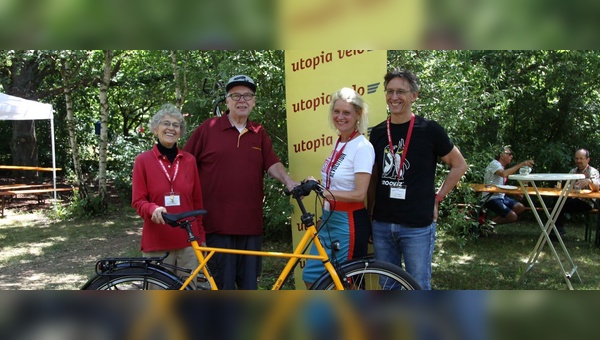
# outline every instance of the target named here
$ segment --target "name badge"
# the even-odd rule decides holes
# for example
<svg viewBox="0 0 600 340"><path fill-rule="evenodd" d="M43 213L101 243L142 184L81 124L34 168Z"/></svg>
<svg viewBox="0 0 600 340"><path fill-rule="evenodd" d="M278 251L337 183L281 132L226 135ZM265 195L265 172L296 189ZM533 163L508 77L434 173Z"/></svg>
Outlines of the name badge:
<svg viewBox="0 0 600 340"><path fill-rule="evenodd" d="M180 198L179 194L167 194L169 195L165 195L165 207L174 206L180 206Z"/></svg>
<svg viewBox="0 0 600 340"><path fill-rule="evenodd" d="M406 199L406 187L407 186L403 185L399 187L391 187L390 190L390 198L395 199L402 199L402 200Z"/></svg>

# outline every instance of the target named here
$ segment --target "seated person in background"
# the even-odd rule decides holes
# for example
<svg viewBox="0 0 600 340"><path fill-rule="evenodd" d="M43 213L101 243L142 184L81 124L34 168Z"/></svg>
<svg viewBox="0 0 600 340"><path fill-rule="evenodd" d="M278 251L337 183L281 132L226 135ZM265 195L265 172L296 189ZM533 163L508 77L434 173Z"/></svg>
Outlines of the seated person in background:
<svg viewBox="0 0 600 340"><path fill-rule="evenodd" d="M574 160L577 167L571 169L570 174L584 174L586 178L575 182L574 190L589 189L593 191L598 191L600 187L600 174L598 170L590 166L589 167L590 155L588 150L584 149L580 149L575 152ZM557 219L556 224L557 229L562 238L565 233L564 226L565 218L564 213L572 213L585 212L591 210L593 207L593 202L591 199L567 198L562 210ZM551 238L556 239L555 233L551 234Z"/></svg>
<svg viewBox="0 0 600 340"><path fill-rule="evenodd" d="M517 221L517 215L524 210L524 205L502 193L483 193L481 202L484 203L484 207L492 211L497 215L491 220L497 224L513 223ZM486 186L491 185L505 185L508 176L518 171L520 167L527 166L532 167L535 161L531 160L527 160L519 163L507 169L504 168L512 162L513 157L513 153L509 146L505 146L501 152L497 156L487 167L484 174L484 183Z"/></svg>

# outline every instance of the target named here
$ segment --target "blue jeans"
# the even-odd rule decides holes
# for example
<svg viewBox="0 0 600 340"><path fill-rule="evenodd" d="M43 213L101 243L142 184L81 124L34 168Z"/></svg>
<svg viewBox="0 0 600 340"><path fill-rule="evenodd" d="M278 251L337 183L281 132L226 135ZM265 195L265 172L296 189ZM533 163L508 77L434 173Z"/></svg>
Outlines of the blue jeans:
<svg viewBox="0 0 600 340"><path fill-rule="evenodd" d="M401 224L388 223L374 220L372 225L373 245L376 260L388 262L404 268L420 285L423 290L431 290L431 274L432 260L435 241L436 227L436 223L420 228L413 228L404 226Z"/></svg>

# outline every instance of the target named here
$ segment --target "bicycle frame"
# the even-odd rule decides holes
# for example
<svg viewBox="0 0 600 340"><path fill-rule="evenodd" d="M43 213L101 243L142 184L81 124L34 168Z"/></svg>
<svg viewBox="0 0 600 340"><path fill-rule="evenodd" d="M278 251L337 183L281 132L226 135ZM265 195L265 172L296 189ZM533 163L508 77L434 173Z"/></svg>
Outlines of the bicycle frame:
<svg viewBox="0 0 600 340"><path fill-rule="evenodd" d="M302 223L307 228L303 236L292 253L271 252L256 250L243 250L200 246L198 239L192 232L191 224L198 216L208 213L204 210L198 210L190 211L176 215L163 213L165 220L170 226L183 228L188 233L188 240L198 260L199 264L193 271L189 268L182 268L165 264L165 268L180 270L191 273L183 282L179 290L191 289L191 283L202 272L211 285L211 290L218 290L216 283L210 272L207 264L216 253L266 257L287 258L287 262L273 286L271 290L279 290L291 272L301 259L308 260L320 260L324 265L325 271L318 280L330 277L336 290L344 290L345 286L318 236L318 232L314 222L314 215L306 211L301 199L312 191L319 192L322 187L315 181L310 180L285 193L291 195L296 199L302 213ZM145 262L147 267L162 269L161 258L112 258L102 260L97 263L102 264L107 260L111 262L123 261L129 263ZM305 254L303 253L313 241L318 255ZM148 265L153 261L157 261L157 265ZM97 276L104 275L102 270ZM182 278L176 280L181 283Z"/></svg>
<svg viewBox="0 0 600 340"><path fill-rule="evenodd" d="M199 265L196 268L184 282L180 290L184 290L198 274L202 271L211 284L213 290L217 289L216 284L207 267L207 263L215 253L220 253L269 257L285 258L289 259L278 278L272 287L272 290L279 290L293 269L300 259L308 259L321 260L324 264L326 271L323 275L330 274L337 289L342 291L344 287L338 274L331 262L329 257L319 238L317 236L317 231L313 222L306 230L302 238L296 247L293 253L268 252L262 251L239 250L224 248L203 247L194 239L190 242L199 261ZM310 244L311 240L314 242L319 255L304 254L303 249ZM203 252L207 253L205 256Z"/></svg>
<svg viewBox="0 0 600 340"><path fill-rule="evenodd" d="M309 195L311 191L316 191L320 187L317 181L307 181L290 192L286 191L287 194L292 195L297 202L302 213L302 222L307 228L302 238L297 245L293 253L267 252L263 251L241 250L224 248L202 247L198 244L196 237L194 236L188 223L185 228L188 233L189 240L199 261L199 265L184 282L180 289L185 289L198 274L202 271L211 284L213 290L218 289L216 284L207 267L207 263L215 253L284 258L289 259L272 288L272 290L279 290L282 286L288 276L300 259L307 259L322 260L326 271L323 275L330 275L337 290L344 290L344 286L323 245L318 237L312 214L308 213L302 202L302 197ZM304 254L304 250L311 242L314 242L318 255Z"/></svg>

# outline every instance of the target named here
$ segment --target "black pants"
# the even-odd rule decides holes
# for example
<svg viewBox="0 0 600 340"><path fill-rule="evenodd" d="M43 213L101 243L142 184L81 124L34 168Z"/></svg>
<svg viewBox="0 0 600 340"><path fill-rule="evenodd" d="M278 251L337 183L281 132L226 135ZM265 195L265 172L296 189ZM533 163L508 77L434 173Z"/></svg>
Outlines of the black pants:
<svg viewBox="0 0 600 340"><path fill-rule="evenodd" d="M258 288L257 279L262 269L262 257L258 256L252 256L231 254L215 253L208 263L211 273L217 284L218 289L231 290L239 289L242 290L255 290ZM232 235L206 234L207 246L212 247L245 250L260 250L262 245L262 235Z"/></svg>
<svg viewBox="0 0 600 340"><path fill-rule="evenodd" d="M564 231L565 216L563 215L566 213L578 213L590 211L593 207L585 201L577 198L567 198L567 199L557 219L556 224L558 230L561 235Z"/></svg>

